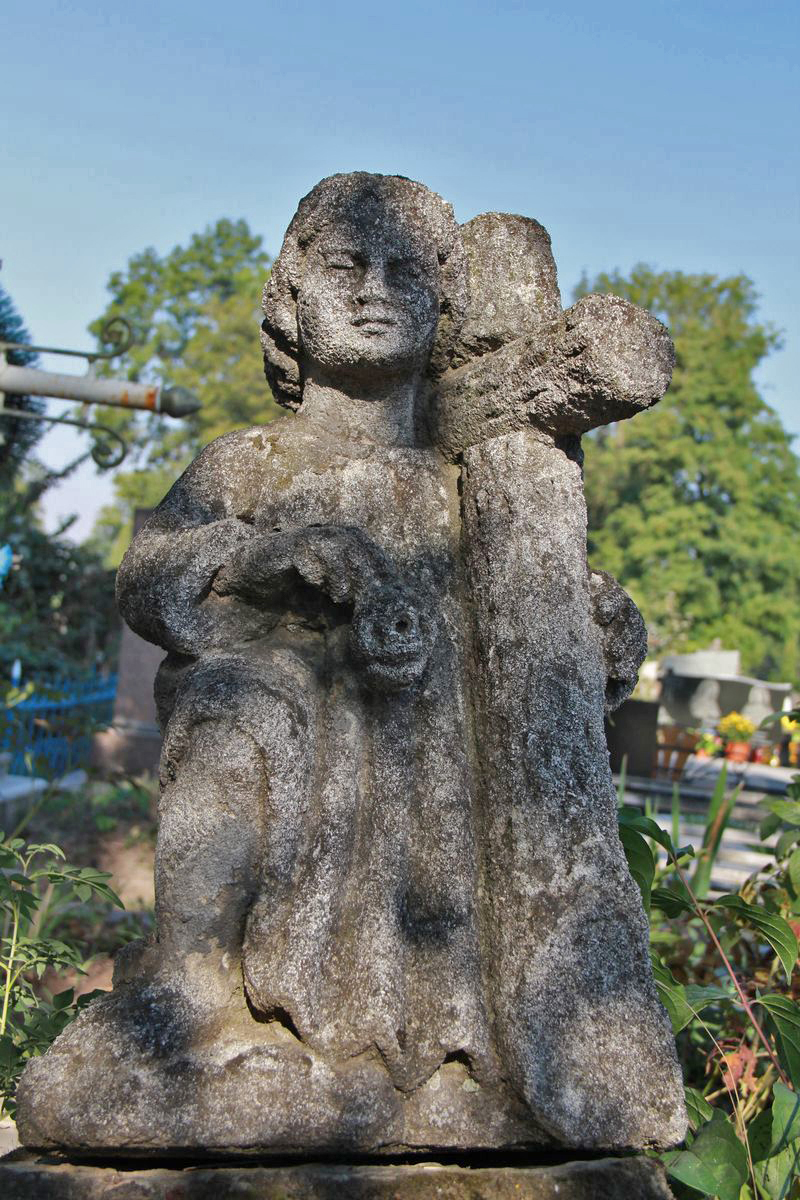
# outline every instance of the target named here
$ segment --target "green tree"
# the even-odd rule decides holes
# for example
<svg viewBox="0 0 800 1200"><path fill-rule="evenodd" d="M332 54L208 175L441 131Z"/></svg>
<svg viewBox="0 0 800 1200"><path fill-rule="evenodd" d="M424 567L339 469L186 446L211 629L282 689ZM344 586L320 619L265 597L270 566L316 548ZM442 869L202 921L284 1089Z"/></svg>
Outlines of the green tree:
<svg viewBox="0 0 800 1200"><path fill-rule="evenodd" d="M616 575L641 608L649 627L651 652L698 649L717 638L727 647L741 649L744 670L765 677L797 679L800 675L800 556L797 551L800 528L800 463L778 416L759 394L752 377L757 365L780 342L776 331L756 320L757 294L749 278L662 272L639 264L627 278L616 272L580 281L577 296L591 291L616 293L650 310L669 326L676 345L676 365L670 392L654 410L597 432L586 441L586 477L592 562Z"/></svg>
<svg viewBox="0 0 800 1200"><path fill-rule="evenodd" d="M5 492L12 484L12 480L24 459L42 434L43 428L40 422L3 417L0 421L0 491ZM30 343L31 339L26 327L11 298L4 289L0 286L0 341ZM9 406L23 411L35 413L44 411L44 403L40 399L21 396L15 396L10 399ZM20 366L35 365L36 353L22 350L7 350L6 355L9 363Z"/></svg>
<svg viewBox="0 0 800 1200"><path fill-rule="evenodd" d="M5 440L0 445L0 545L9 544L13 553L13 566L0 591L0 676L7 676L11 663L19 657L26 671L61 672L92 668L109 654L117 623L113 599L113 576L103 565L99 555L64 538L70 520L54 533L44 531L37 505L46 488L74 467L73 463L61 472L50 472L30 455L44 427L39 421L0 419L0 433ZM0 340L30 342L28 332L8 295L0 289ZM42 400L13 396L11 406L36 413L45 411ZM8 351L9 361L24 365L35 363L36 355L25 351ZM92 605L86 605L86 595L92 596Z"/></svg>
<svg viewBox="0 0 800 1200"><path fill-rule="evenodd" d="M271 420L278 412L264 378L258 334L261 290L271 263L259 236L252 234L245 221L220 220L161 258L152 248L131 257L126 269L112 274L107 288L112 296L105 311L90 328L96 335L112 316L123 316L132 326L136 342L127 353L104 368L108 374L125 374L132 380L151 380L192 390L201 402L201 411L179 422L156 416L104 410L102 421L122 431L133 449L134 469L118 472L115 481L116 502L101 512L92 541L106 546L107 561L116 566L129 540L134 509L155 505L201 447L225 431Z"/></svg>
<svg viewBox="0 0 800 1200"><path fill-rule="evenodd" d="M78 545L64 536L64 527L53 535L42 528L34 511L19 510L6 525L7 539L14 553L14 565L0 592L0 677L7 677L11 664L19 657L26 673L33 671L58 674L88 671L113 660L118 626L114 597L114 573L105 567L100 556L92 546Z"/></svg>

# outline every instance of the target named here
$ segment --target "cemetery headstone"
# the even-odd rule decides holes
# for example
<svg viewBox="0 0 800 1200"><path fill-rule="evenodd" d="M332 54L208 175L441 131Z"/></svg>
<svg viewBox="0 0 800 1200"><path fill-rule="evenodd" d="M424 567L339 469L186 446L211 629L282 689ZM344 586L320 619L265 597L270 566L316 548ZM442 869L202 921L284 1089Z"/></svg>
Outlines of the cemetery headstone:
<svg viewBox="0 0 800 1200"><path fill-rule="evenodd" d="M164 655L160 647L143 639L128 626L123 626L120 642L117 691L112 722L109 728L95 735L93 745L93 760L95 765L105 771L119 771L132 774L157 773L161 746L161 733L158 726L153 693L154 680ZM134 519L134 537L143 528L151 510L137 508Z"/></svg>

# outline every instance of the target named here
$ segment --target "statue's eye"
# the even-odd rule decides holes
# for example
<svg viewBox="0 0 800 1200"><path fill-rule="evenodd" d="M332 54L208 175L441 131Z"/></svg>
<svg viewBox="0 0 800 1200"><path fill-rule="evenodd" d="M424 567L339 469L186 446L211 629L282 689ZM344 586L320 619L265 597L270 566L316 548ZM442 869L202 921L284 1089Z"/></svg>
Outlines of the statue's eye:
<svg viewBox="0 0 800 1200"><path fill-rule="evenodd" d="M357 265L355 256L347 252L342 251L330 254L326 259L326 265L329 269L336 270L353 270Z"/></svg>
<svg viewBox="0 0 800 1200"><path fill-rule="evenodd" d="M415 281L422 277L423 272L420 264L413 259L401 258L390 260L389 267L392 274L406 279Z"/></svg>

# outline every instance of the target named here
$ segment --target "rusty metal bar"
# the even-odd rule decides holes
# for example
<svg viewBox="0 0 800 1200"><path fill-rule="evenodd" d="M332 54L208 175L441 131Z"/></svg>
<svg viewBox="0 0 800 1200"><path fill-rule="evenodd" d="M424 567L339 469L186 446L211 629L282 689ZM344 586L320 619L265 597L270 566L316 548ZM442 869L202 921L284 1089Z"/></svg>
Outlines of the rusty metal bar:
<svg viewBox="0 0 800 1200"><path fill-rule="evenodd" d="M0 391L10 394L42 396L150 411L180 418L198 410L201 404L187 390L178 388L162 390L160 386L135 383L122 380L69 375L42 371L37 368L14 366L0 358Z"/></svg>

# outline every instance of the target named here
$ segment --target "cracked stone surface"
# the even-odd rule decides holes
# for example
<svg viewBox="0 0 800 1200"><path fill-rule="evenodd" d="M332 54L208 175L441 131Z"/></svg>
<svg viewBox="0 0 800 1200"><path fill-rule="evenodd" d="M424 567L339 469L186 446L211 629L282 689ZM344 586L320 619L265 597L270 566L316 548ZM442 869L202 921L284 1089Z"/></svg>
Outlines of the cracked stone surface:
<svg viewBox="0 0 800 1200"><path fill-rule="evenodd" d="M618 838L602 716L629 695L647 645L642 619L617 582L587 561L580 434L655 404L669 384L673 349L663 325L620 298L593 295L562 312L548 235L528 218L490 213L459 228L448 205L423 186L400 178L352 174L326 179L301 202L265 290L262 344L272 392L293 413L267 426L230 433L205 448L138 534L118 573L118 601L127 623L167 652L155 687L164 739L156 885L157 938L120 953L113 994L96 1002L26 1071L19 1089L19 1128L26 1146L112 1154L393 1154L418 1150L577 1149L612 1151L676 1144L686 1125L671 1028L651 980L646 919Z"/></svg>

